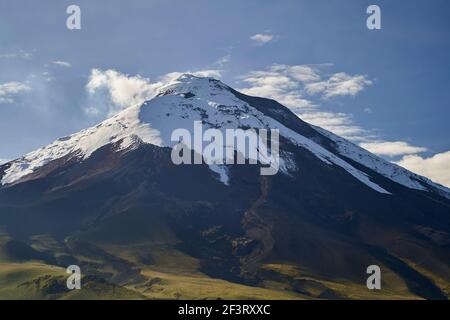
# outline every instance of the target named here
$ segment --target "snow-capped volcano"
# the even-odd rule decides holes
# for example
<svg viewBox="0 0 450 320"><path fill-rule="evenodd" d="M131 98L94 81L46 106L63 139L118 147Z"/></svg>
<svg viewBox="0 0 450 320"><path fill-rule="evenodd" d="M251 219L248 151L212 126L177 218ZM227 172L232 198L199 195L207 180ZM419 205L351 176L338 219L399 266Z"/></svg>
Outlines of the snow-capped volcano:
<svg viewBox="0 0 450 320"><path fill-rule="evenodd" d="M207 276L264 288L271 285L293 293L322 298L353 298L366 291L366 267L377 264L391 280L382 285L388 297L448 298L450 250L450 193L448 189L386 161L327 131L304 122L287 108L272 100L244 95L215 79L184 75L160 87L152 99L130 107L93 127L60 139L19 159L0 165L0 230L5 230L15 249L19 240L26 242L19 247L20 259L44 257L48 264L63 266L76 263L85 272L131 290L153 291L153 285L164 287L164 282L155 282L160 273L179 274L181 269ZM260 175L260 166L225 164L176 165L171 158L177 142L171 139L175 129L191 130L199 121L204 129L213 128L222 132L228 129L277 129L279 133L279 172L274 175ZM11 250L0 243L0 261ZM369 291L366 295L378 299L380 294ZM232 151L245 151L234 145Z"/></svg>
<svg viewBox="0 0 450 320"><path fill-rule="evenodd" d="M380 193L391 194L390 190L374 182L369 173L351 164L349 159L406 187L421 190L436 191L445 196L449 196L449 189L436 184L425 178L412 173L394 164L388 162L323 129L311 126L315 133L307 137L291 126L283 124L283 119L295 116L283 107L268 113L262 108L243 100L241 95L220 81L210 78L204 78L185 74L160 87L155 97L141 104L132 106L97 125L74 134L57 140L51 144L28 154L8 164L1 179L1 184L6 185L19 182L33 172L51 162L66 156L82 160L89 158L97 149L109 144L118 144L117 151L126 150L141 142L161 147L173 147L176 142L171 141L171 133L181 127L192 131L194 121L202 121L205 128L213 128L221 130L242 128L267 129L278 129L281 136L294 145L307 150L325 164L339 166L362 183ZM291 159L290 153L281 149L280 164L281 174L288 174L292 171L303 169ZM227 171L225 166L210 165L211 169L219 174L224 183L228 183ZM304 127L309 125L301 121Z"/></svg>

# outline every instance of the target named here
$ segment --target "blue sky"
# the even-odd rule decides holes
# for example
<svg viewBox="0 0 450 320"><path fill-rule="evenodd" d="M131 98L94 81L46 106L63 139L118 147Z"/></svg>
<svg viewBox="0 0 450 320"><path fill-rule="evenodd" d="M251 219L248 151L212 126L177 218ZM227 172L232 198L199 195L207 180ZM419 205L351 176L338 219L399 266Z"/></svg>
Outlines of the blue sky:
<svg viewBox="0 0 450 320"><path fill-rule="evenodd" d="M249 0L229 1L115 0L63 1L1 0L0 6L0 158L12 159L66 135L101 121L112 111L125 106L109 94L114 90L124 90L122 98L148 88L170 72L200 72L218 77L226 83L245 92L275 98L288 105L303 118L343 135L388 159L445 184L450 184L450 148L448 119L450 114L450 61L448 57L450 46L450 3L444 0L376 1L352 0L299 0L285 1ZM366 9L371 3L381 7L382 30L368 30L366 26ZM66 7L76 3L81 9L81 30L67 30L66 25ZM91 85L101 77L101 85ZM90 82L92 91L85 88Z"/></svg>

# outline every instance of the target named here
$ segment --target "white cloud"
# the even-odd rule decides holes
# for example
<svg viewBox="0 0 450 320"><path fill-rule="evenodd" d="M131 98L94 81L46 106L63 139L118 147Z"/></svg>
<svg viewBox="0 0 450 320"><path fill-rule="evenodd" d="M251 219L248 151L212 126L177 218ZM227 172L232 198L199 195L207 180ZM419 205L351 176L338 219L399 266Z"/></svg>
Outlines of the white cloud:
<svg viewBox="0 0 450 320"><path fill-rule="evenodd" d="M321 79L319 75L315 69L309 66L297 65L291 66L275 64L269 67L268 70L260 71L253 71L239 78L250 86L240 90L245 94L272 98L289 107L294 108L312 107L314 104L305 98L302 89L302 83Z"/></svg>
<svg viewBox="0 0 450 320"><path fill-rule="evenodd" d="M55 61L51 62L55 65L67 68L70 68L72 66L71 63L70 63L66 61L57 60Z"/></svg>
<svg viewBox="0 0 450 320"><path fill-rule="evenodd" d="M209 69L207 70L203 70L191 72L183 72L185 73L189 73L195 75L193 76L202 77L210 77L214 78L219 79L222 77L222 70L213 69Z"/></svg>
<svg viewBox="0 0 450 320"><path fill-rule="evenodd" d="M231 59L231 55L229 54L218 59L214 64L216 66L220 68L222 68L226 65L230 63Z"/></svg>
<svg viewBox="0 0 450 320"><path fill-rule="evenodd" d="M293 79L302 82L307 82L320 81L321 77L318 69L312 66L306 65L291 65L275 64L270 67L270 71L281 73L289 76Z"/></svg>
<svg viewBox="0 0 450 320"><path fill-rule="evenodd" d="M305 121L315 125L326 129L338 135L343 137L347 137L354 141L364 139L360 136L366 134L366 130L360 127L353 124L352 116L348 114L322 111L315 111L308 110L305 112L300 111L299 116Z"/></svg>
<svg viewBox="0 0 450 320"><path fill-rule="evenodd" d="M7 159L0 158L0 165L1 165L10 161L11 160Z"/></svg>
<svg viewBox="0 0 450 320"><path fill-rule="evenodd" d="M208 69L204 70L194 71L178 72L174 72L168 73L162 76L158 77L158 82L155 82L155 87L158 87L170 81L172 81L184 74L191 74L198 77L210 77L214 78L219 79L222 77L222 70L212 69Z"/></svg>
<svg viewBox="0 0 450 320"><path fill-rule="evenodd" d="M301 65L290 65L274 64L266 70L260 71L253 71L239 78L244 82L250 84L250 87L242 89L244 93L256 95L257 94L275 99L289 107L312 107L314 104L304 97L319 94L328 99L339 96L354 96L373 83L362 75L352 75L342 72L333 74L327 78L320 70L321 66Z"/></svg>
<svg viewBox="0 0 450 320"><path fill-rule="evenodd" d="M31 90L31 88L27 85L23 83L19 82L8 82L6 83L0 84L0 103L12 103L14 102L14 98L15 96L27 91Z"/></svg>
<svg viewBox="0 0 450 320"><path fill-rule="evenodd" d="M85 108L86 113L93 115L101 115L105 114L109 116L125 108L135 104L140 103L152 97L155 92L155 84L150 83L149 79L138 76L130 76L111 69L105 71L98 69L92 69L86 88L91 98L90 105Z"/></svg>
<svg viewBox="0 0 450 320"><path fill-rule="evenodd" d="M360 146L375 154L379 155L390 156L395 156L415 154L426 151L426 148L413 146L403 141L380 141L378 142L371 142L361 143Z"/></svg>
<svg viewBox="0 0 450 320"><path fill-rule="evenodd" d="M54 80L55 80L55 79L50 72L46 71L42 73L42 79L43 79L48 82L50 82Z"/></svg>
<svg viewBox="0 0 450 320"><path fill-rule="evenodd" d="M272 41L275 39L275 36L270 34L256 34L250 37L250 39L254 41L260 45L263 45Z"/></svg>
<svg viewBox="0 0 450 320"><path fill-rule="evenodd" d="M445 186L450 187L450 151L440 153L428 158L423 158L417 155L408 155L403 157L402 159L396 163L407 169L416 173L427 177L436 182L440 183Z"/></svg>
<svg viewBox="0 0 450 320"><path fill-rule="evenodd" d="M0 59L12 59L17 57L17 54L15 53L3 53L5 54L0 54Z"/></svg>
<svg viewBox="0 0 450 320"><path fill-rule="evenodd" d="M324 128L337 134L354 141L364 141L368 139L369 133L362 128L353 124L352 116L348 114L320 110L319 106L316 102L312 101L307 88L311 88L316 84L322 88L320 91L324 94L329 91L329 97L336 96L338 91L343 96L345 90L355 95L364 88L356 89L349 85L354 83L356 79L365 78L362 76L350 76L344 73L333 74L329 78L321 72L323 67L327 67L330 65L289 65L275 64L262 71L253 71L239 78L249 86L240 90L244 93L251 95L266 97L274 99L288 107L301 118L310 123ZM339 83L338 79L349 83ZM331 87L328 83L333 83L335 87ZM318 89L315 90L319 93ZM330 94L332 92L336 94Z"/></svg>
<svg viewBox="0 0 450 320"><path fill-rule="evenodd" d="M0 53L0 59L12 59L19 58L26 59L26 60L31 58L33 54L24 50L19 50L18 52L10 53Z"/></svg>
<svg viewBox="0 0 450 320"><path fill-rule="evenodd" d="M320 105L321 101L313 98L317 95L328 100L338 96L354 96L373 83L364 75L351 75L341 72L328 75L323 72L323 68L331 65L285 65L275 64L265 70L253 71L238 78L248 86L239 90L249 95L271 98L288 107L298 116L305 121L330 131L351 141L359 143L368 150L380 155L397 156L408 154L414 154L425 151L425 148L416 147L402 141L383 141L378 137L373 135L370 131L355 124L351 114L322 110ZM368 113L373 112L368 107L363 110Z"/></svg>
<svg viewBox="0 0 450 320"><path fill-rule="evenodd" d="M89 115L102 118L106 116L111 116L123 109L136 104L142 103L146 100L153 98L157 93L158 88L165 83L175 79L183 74L182 72L175 72L169 73L161 77L155 82L151 82L150 80L139 75L131 76L112 69L106 70L92 69L86 88L89 95L89 103L83 110ZM193 72L185 72L201 77L208 77L221 78L221 70L211 69L206 70L201 70Z"/></svg>
<svg viewBox="0 0 450 320"><path fill-rule="evenodd" d="M353 76L343 72L333 74L328 80L316 82L306 84L305 87L308 94L313 95L318 94L322 94L324 98L330 98L340 96L354 96L364 89L367 86L372 84L372 81L368 80L365 75L355 75Z"/></svg>

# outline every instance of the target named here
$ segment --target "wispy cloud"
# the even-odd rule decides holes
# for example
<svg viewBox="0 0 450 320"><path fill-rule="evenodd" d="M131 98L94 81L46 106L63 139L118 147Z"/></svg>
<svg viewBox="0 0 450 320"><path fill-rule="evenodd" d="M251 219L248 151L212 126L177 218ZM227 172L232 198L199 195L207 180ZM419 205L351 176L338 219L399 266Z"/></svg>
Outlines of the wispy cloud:
<svg viewBox="0 0 450 320"><path fill-rule="evenodd" d="M28 51L22 50L20 50L16 52L4 53L0 53L0 59L14 59L18 58L25 59L31 59L33 55L33 53Z"/></svg>
<svg viewBox="0 0 450 320"><path fill-rule="evenodd" d="M24 83L18 82L8 82L6 83L0 84L0 103L13 103L14 101L15 96L16 96L27 91L30 91L31 89L29 86Z"/></svg>
<svg viewBox="0 0 450 320"><path fill-rule="evenodd" d="M222 70L214 69L207 69L205 70L194 71L190 71L179 73L178 74L180 75L186 73L193 74L194 76L201 77L210 77L218 79L220 79L222 76L223 71Z"/></svg>
<svg viewBox="0 0 450 320"><path fill-rule="evenodd" d="M369 132L361 127L354 124L352 115L344 113L331 112L327 111L311 110L299 110L298 114L301 119L314 125L318 126L355 142L360 141L366 141L370 139Z"/></svg>
<svg viewBox="0 0 450 320"><path fill-rule="evenodd" d="M314 105L307 96L314 96L318 95L323 98L329 99L340 96L354 96L373 83L363 75L352 75L342 72L329 75L324 74L321 70L322 65L287 65L275 64L270 66L267 70L253 71L239 78L243 81L251 86L250 87L242 89L249 94L259 94L271 97L284 102L289 107L298 107Z"/></svg>
<svg viewBox="0 0 450 320"><path fill-rule="evenodd" d="M55 80L55 79L49 71L46 71L42 73L42 77L45 81L49 82Z"/></svg>
<svg viewBox="0 0 450 320"><path fill-rule="evenodd" d="M270 66L265 70L252 71L238 78L248 86L239 90L246 94L271 98L276 100L288 107L303 120L332 132L356 143L374 153L384 156L398 156L423 152L426 148L416 147L402 141L385 141L374 135L372 131L355 124L352 114L327 110L323 110L322 104L323 100L329 101L338 97L355 96L373 83L364 75L353 75L343 72L329 74L324 71L330 64L316 65L286 65L276 64ZM372 109L365 108L363 112L370 113Z"/></svg>
<svg viewBox="0 0 450 320"><path fill-rule="evenodd" d="M122 109L143 101L153 96L155 91L155 85L151 83L149 79L139 76L130 76L111 69L108 70L92 69L86 88L90 97L90 104L84 109L87 114L94 116L109 116L116 113Z"/></svg>
<svg viewBox="0 0 450 320"><path fill-rule="evenodd" d="M220 58L216 61L214 65L218 67L219 68L223 68L228 64L230 63L231 59L231 55L229 54Z"/></svg>
<svg viewBox="0 0 450 320"><path fill-rule="evenodd" d="M360 146L375 154L388 156L393 157L393 156L408 155L415 154L427 151L427 148L413 146L406 142L402 141L380 141L378 142L371 142L361 143Z"/></svg>
<svg viewBox="0 0 450 320"><path fill-rule="evenodd" d="M113 115L123 109L133 105L141 103L154 97L161 86L169 81L173 80L185 73L190 73L197 76L221 78L221 70L211 69L201 70L190 72L172 72L158 78L156 82L151 82L149 78L146 78L139 75L131 76L112 69L107 70L93 69L91 73L86 87L89 97L88 105L83 108L86 114L94 117L101 118Z"/></svg>
<svg viewBox="0 0 450 320"><path fill-rule="evenodd" d="M315 69L309 66L296 65L292 66L275 64L271 66L266 70L252 71L238 78L249 86L241 89L241 91L247 94L272 98L289 107L294 108L314 107L313 103L305 97L303 86L305 82L320 80L320 76Z"/></svg>
<svg viewBox="0 0 450 320"><path fill-rule="evenodd" d="M271 34L256 34L252 36L249 38L257 43L257 44L262 45L266 44L274 40L275 40L276 36Z"/></svg>
<svg viewBox="0 0 450 320"><path fill-rule="evenodd" d="M360 79L365 77L358 75L349 75L345 73L339 73L328 75L323 71L330 64L316 65L291 65L275 64L270 66L265 70L252 71L238 78L248 85L240 90L246 94L271 98L276 100L288 107L302 119L313 124L324 128L337 134L354 141L364 141L368 139L370 135L367 131L353 123L352 115L348 114L322 110L320 106L321 100L317 101L317 95L328 98L328 100L341 95L355 95L366 87L353 88L354 79ZM312 92L311 89L316 85L316 90Z"/></svg>
<svg viewBox="0 0 450 320"><path fill-rule="evenodd" d="M431 179L436 182L440 183L445 186L450 187L450 151L440 153L428 158L424 158L418 155L409 155L405 156L399 161L396 163L407 169L416 173L427 177Z"/></svg>
<svg viewBox="0 0 450 320"><path fill-rule="evenodd" d="M330 78L324 81L315 82L306 84L305 88L308 94L312 95L317 94L321 94L325 98L330 98L340 96L354 96L361 91L365 89L365 87L371 85L372 81L367 79L365 75L355 75L353 76L341 71L340 73L333 74Z"/></svg>
<svg viewBox="0 0 450 320"><path fill-rule="evenodd" d="M61 67L70 68L72 66L71 63L70 63L66 61L57 60L52 62L53 64Z"/></svg>

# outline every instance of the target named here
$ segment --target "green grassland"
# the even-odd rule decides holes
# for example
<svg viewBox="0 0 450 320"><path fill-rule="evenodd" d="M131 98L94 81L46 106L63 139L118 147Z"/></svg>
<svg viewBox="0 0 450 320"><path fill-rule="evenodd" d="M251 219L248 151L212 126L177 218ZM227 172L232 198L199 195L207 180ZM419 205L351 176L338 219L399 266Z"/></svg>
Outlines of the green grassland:
<svg viewBox="0 0 450 320"><path fill-rule="evenodd" d="M257 273L261 281L251 285L213 278L202 272L200 260L177 250L175 238L168 241L134 242L123 244L115 244L99 241L94 244L75 246L70 238L61 243L48 235L39 235L31 238L29 244L19 242L4 234L0 238L0 299L417 299L402 279L383 265L383 291L369 291L363 283L355 283L338 279L325 279L308 270L286 262L274 262L261 265ZM64 266L67 261L74 261L81 266L83 274L81 290L68 290L66 286L67 274ZM435 282L443 291L448 293L448 282L436 277ZM11 251L11 243L15 251L20 248L19 253ZM429 278L434 278L430 273Z"/></svg>
<svg viewBox="0 0 450 320"><path fill-rule="evenodd" d="M104 248L109 250L110 257L116 257L121 261L125 261L139 268L140 281L118 285L99 277L87 276L82 279L82 290L68 290L65 284L68 276L63 267L48 264L42 261L22 259L18 261L9 255L5 245L12 239L2 234L0 238L0 299L219 299L301 299L306 297L299 294L283 290L254 287L211 278L198 271L199 265L197 260L165 245L156 245L148 246L144 244L129 247L125 246L119 246ZM79 261L87 265L102 265L95 270L100 274L113 274L113 278L124 271L112 264L105 263L101 256L96 258L80 255L75 257ZM34 237L33 249L48 250L50 246L56 250L56 254L60 256L65 255L63 247L47 236ZM153 264L147 265L141 261L146 257L151 260ZM152 251L150 256L147 251Z"/></svg>

